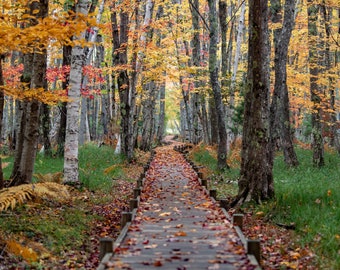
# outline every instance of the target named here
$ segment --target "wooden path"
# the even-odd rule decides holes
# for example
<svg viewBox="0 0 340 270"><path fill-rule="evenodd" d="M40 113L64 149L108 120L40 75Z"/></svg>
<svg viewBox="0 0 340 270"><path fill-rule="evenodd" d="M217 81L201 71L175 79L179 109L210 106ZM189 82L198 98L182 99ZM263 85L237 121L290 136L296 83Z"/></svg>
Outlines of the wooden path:
<svg viewBox="0 0 340 270"><path fill-rule="evenodd" d="M195 171L181 154L168 147L156 148L156 153L145 174L141 188L141 192L135 202L138 207L131 214L125 213L124 219L131 220L124 228L121 235L113 245L113 252L105 255L98 269L151 269L155 268L184 270L185 269L260 269L255 260L252 260L253 256L247 256L244 246L236 231L216 201L209 196L207 190L201 184ZM139 193L139 189L135 189L136 197Z"/></svg>

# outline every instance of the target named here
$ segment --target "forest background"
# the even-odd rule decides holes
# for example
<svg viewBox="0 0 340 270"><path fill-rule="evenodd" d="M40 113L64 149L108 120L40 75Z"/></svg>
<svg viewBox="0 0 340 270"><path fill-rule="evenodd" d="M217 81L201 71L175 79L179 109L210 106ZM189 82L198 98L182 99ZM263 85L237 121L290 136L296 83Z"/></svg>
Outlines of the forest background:
<svg viewBox="0 0 340 270"><path fill-rule="evenodd" d="M229 150L242 138L241 168L238 193L231 205L235 206L251 199L261 202L274 196L272 169L276 150L282 150L287 167L297 167L299 162L294 149L295 143L310 144L313 153L311 163L316 167L325 167L325 144L340 154L339 133L339 4L337 0L310 1L239 1L103 1L8 1L1 3L0 76L1 91L0 106L2 148L3 154L15 153L9 180L4 179L1 166L0 187L32 183L37 152L41 151L47 156L60 156L64 158L63 182L79 186L79 147L90 141L98 141L115 147L117 154L122 153L130 163L134 161L137 148L146 151L161 143L166 132L179 134L180 139L195 144L217 145L217 169L221 171L231 166L227 161Z"/></svg>

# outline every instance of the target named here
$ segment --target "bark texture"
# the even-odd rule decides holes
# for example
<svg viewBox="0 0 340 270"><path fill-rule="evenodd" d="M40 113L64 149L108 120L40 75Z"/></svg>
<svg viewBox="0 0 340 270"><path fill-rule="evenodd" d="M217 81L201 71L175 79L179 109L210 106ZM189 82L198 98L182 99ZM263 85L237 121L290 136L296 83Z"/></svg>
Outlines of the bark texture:
<svg viewBox="0 0 340 270"><path fill-rule="evenodd" d="M20 137L17 147L15 162L12 173L12 180L10 184L12 186L31 182L33 173L39 135L40 102L34 100L30 101L25 101L23 108L24 108L21 120ZM46 74L47 58L46 49L42 49L36 48L33 54L26 54L24 61L25 66L22 81L28 84L30 89L46 89L47 85L45 74ZM48 16L48 0L39 0L41 1L36 1L29 4L29 9L30 15L34 15L30 21L30 25L34 25L38 24L38 20Z"/></svg>
<svg viewBox="0 0 340 270"><path fill-rule="evenodd" d="M253 200L258 203L274 196L274 191L272 169L272 165L269 159L269 56L268 23L268 4L266 0L255 0L249 2L249 41L248 70L248 82L245 96L244 123L243 127L242 150L241 154L242 158L241 165L240 178L238 183L239 187L239 193L232 205L240 204L246 201Z"/></svg>
<svg viewBox="0 0 340 270"><path fill-rule="evenodd" d="M210 82L212 87L217 117L218 129L219 140L218 145L218 168L223 169L228 166L226 162L227 158L227 136L225 123L224 118L224 113L221 92L218 75L217 49L218 39L218 21L216 4L216 0L208 0L209 8L209 16L210 34L209 57L209 66Z"/></svg>
<svg viewBox="0 0 340 270"><path fill-rule="evenodd" d="M275 56L274 60L275 80L274 89L271 106L271 148L271 159L273 160L277 145L283 149L285 163L289 166L294 167L298 165L299 163L294 149L289 110L290 108L287 81L287 72L286 65L287 67L288 48L292 31L294 27L294 20L295 0L285 0L284 17L282 27L274 30L274 38ZM282 20L282 9L280 1L276 0L272 0L271 3L272 23L280 23Z"/></svg>
<svg viewBox="0 0 340 270"><path fill-rule="evenodd" d="M0 92L0 119L4 118L3 117L4 105L4 93L1 89ZM2 66L2 62L4 57L3 55L0 55L0 87L4 85L3 70ZM0 156L0 191L4 186L4 182L2 164L2 159ZM0 121L0 139L1 137L3 128L2 121Z"/></svg>
<svg viewBox="0 0 340 270"><path fill-rule="evenodd" d="M67 114L66 133L64 153L64 182L69 184L74 185L79 183L79 168L78 159L79 141L78 143L79 135L79 121L80 99L82 76L82 69L85 63L84 48L75 45L72 49L71 57L70 84L68 94L71 101L67 103ZM76 9L76 13L79 14L87 15L89 3L87 0L82 0L78 2ZM76 39L85 39L85 32L82 32Z"/></svg>
<svg viewBox="0 0 340 270"><path fill-rule="evenodd" d="M324 145L322 133L322 118L321 97L322 93L320 91L318 83L319 71L319 56L317 40L318 40L318 34L317 23L318 19L319 7L314 1L308 0L308 35L309 57L310 84L311 101L313 105L312 118L312 139L313 161L313 165L317 167L322 167L324 164Z"/></svg>

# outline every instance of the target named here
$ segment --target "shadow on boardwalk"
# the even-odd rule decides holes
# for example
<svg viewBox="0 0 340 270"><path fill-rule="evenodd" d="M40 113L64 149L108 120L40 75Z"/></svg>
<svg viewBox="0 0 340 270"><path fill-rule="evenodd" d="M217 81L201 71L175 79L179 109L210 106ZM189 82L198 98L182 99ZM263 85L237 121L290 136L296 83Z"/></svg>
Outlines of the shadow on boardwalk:
<svg viewBox="0 0 340 270"><path fill-rule="evenodd" d="M241 241L232 225L216 202L208 196L206 190L201 186L196 173L180 153L168 146L155 149L156 153L145 176L139 200L138 208L134 212L131 223L128 223L121 238L115 243L113 253L107 253L98 269L150 269L154 268L175 269L259 269L258 265L250 261Z"/></svg>

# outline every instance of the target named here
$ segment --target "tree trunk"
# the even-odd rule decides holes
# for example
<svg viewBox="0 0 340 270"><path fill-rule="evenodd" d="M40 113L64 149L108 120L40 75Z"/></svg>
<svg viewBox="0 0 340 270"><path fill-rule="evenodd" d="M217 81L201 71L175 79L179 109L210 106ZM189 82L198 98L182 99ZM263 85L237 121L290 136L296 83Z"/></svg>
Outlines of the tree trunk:
<svg viewBox="0 0 340 270"><path fill-rule="evenodd" d="M112 103L111 112L112 112L111 119L111 128L118 140L119 143L116 144L115 154L119 154L122 152L121 145L121 137L118 131L118 119L119 111L117 99L117 94L119 90L118 85L117 76L118 78L118 72L112 72L112 82L111 105ZM117 15L116 7L114 5L110 8L112 9L111 17L112 39L112 66L119 66L119 54L120 48L119 29Z"/></svg>
<svg viewBox="0 0 340 270"><path fill-rule="evenodd" d="M197 69L196 77L194 82L195 88L195 92L191 96L192 118L193 133L192 140L193 144L198 144L201 139L200 129L199 114L200 103L201 99L198 90L201 84L201 82L199 78L201 74L200 70L201 62L201 56L200 58L201 52L200 34L199 15L198 13L199 9L199 0L194 0L192 4L195 7L191 7L192 21L193 32L194 30L192 41L192 62L193 66Z"/></svg>
<svg viewBox="0 0 340 270"><path fill-rule="evenodd" d="M237 129L237 124L235 124L235 101L236 81L239 61L241 54L241 47L244 34L245 15L246 3L244 0L241 4L241 8L238 26L237 31L236 46L234 59L232 69L231 81L230 88L229 93L230 91L229 107L227 111L228 136L228 139L230 143L236 138L238 134Z"/></svg>
<svg viewBox="0 0 340 270"><path fill-rule="evenodd" d="M65 140L66 133L67 111L67 104L68 103L64 102L60 105L59 109L60 111L60 123L58 131L57 140L58 147L57 148L57 156L62 157L64 156L64 152ZM71 60L72 47L70 46L63 46L63 62L62 64L63 68L68 67L70 66ZM64 90L68 89L69 85L69 73L67 73L63 82L62 81L62 86L63 90Z"/></svg>
<svg viewBox="0 0 340 270"><path fill-rule="evenodd" d="M24 129L22 129L22 134L23 138L22 145L22 150L19 150L17 153L21 152L18 165L17 170L13 175L14 176L10 185L18 185L31 182L33 173L39 135L40 102L34 100L27 102L24 113L25 115L25 120ZM32 55L28 55L27 61L24 63L27 65L26 70L30 69L32 70L24 74L24 81L30 82L30 89L39 89L41 88L46 89L47 85L45 74L46 74L47 60L47 54L45 48L41 51L35 51ZM30 20L31 25L35 25L38 23L38 19L44 18L48 16L48 0L41 0L29 4L30 14L35 16Z"/></svg>
<svg viewBox="0 0 340 270"><path fill-rule="evenodd" d="M331 21L332 8L327 8L324 0L320 5L321 13L325 22L325 31L326 35L325 46L325 70L327 74L330 100L330 119L331 117L330 124L331 136L330 145L335 147L336 151L340 154L340 143L338 131L338 127L336 113L337 113L336 104L336 96L335 81L334 79L336 75L331 69L332 67L332 54L330 50L331 36L332 31L331 26L330 19ZM340 9L338 13L340 16ZM335 54L334 58L337 56ZM340 26L340 20L339 23ZM339 30L340 33L340 27Z"/></svg>
<svg viewBox="0 0 340 270"><path fill-rule="evenodd" d="M89 121L88 116L87 104L88 98L84 96L81 93L80 104L80 120L79 133L79 137L78 142L80 146L90 141ZM85 82L84 81L83 79L82 82L81 86L83 87L86 85L82 83L86 83L87 83L87 79Z"/></svg>
<svg viewBox="0 0 340 270"><path fill-rule="evenodd" d="M130 75L131 79L130 80L130 89L131 93L130 96L131 110L130 125L129 123L130 128L130 132L132 135L129 142L133 147L137 147L137 143L138 131L138 122L140 110L141 105L136 103L137 95L137 87L140 73L141 65L141 59L137 56L141 56L138 50L139 39L143 40L144 32L140 38L138 34L140 30L140 23L139 6L140 2L136 2L134 13L135 19L135 31L133 35L132 42L132 50L133 50L131 62L133 66L132 71ZM146 9L149 10L150 8L150 4L146 5ZM149 26L149 21L145 21L145 15L144 20ZM142 40L142 42L145 47L145 44ZM145 11L147 13L150 11Z"/></svg>
<svg viewBox="0 0 340 270"><path fill-rule="evenodd" d="M52 149L51 142L49 136L51 128L50 119L50 109L48 104L42 104L42 111L41 115L42 121L42 127L43 141L43 145L44 155L47 157L51 157L52 155Z"/></svg>
<svg viewBox="0 0 340 270"><path fill-rule="evenodd" d="M67 105L67 112L66 135L65 139L64 162L64 183L68 183L76 186L79 182L79 174L78 153L79 143L78 145L79 133L79 120L80 100L82 76L82 69L85 62L84 49L79 46L73 46L71 56L70 81L70 85L68 93L70 100ZM88 8L89 2L86 0L81 0L77 3L76 14L81 14L85 16L88 14ZM85 32L83 32L75 39L81 40L85 38Z"/></svg>
<svg viewBox="0 0 340 270"><path fill-rule="evenodd" d="M151 150L155 132L155 119L154 117L155 113L155 109L156 87L155 82L151 81L153 82L146 83L146 86L143 92L147 94L142 102L143 127L142 128L142 137L141 142L140 149L144 151L149 151Z"/></svg>
<svg viewBox="0 0 340 270"><path fill-rule="evenodd" d="M311 100L313 105L312 110L312 139L313 161L313 165L317 167L322 167L324 164L324 145L322 133L322 118L321 99L320 92L318 84L319 72L319 66L318 68L319 61L317 41L318 37L317 23L318 19L319 6L311 0L308 0L308 35L309 57L310 83Z"/></svg>
<svg viewBox="0 0 340 270"><path fill-rule="evenodd" d="M274 191L272 169L272 165L269 159L269 149L270 145L269 138L269 55L268 24L268 2L265 0L255 0L249 2L249 39L248 70L248 85L245 95L245 106L241 157L242 156L239 184L239 192L236 198L231 205L241 204L245 201L253 200L259 203L274 196Z"/></svg>
<svg viewBox="0 0 340 270"><path fill-rule="evenodd" d="M80 122L79 141L79 145L83 145L91 140L90 121L89 113L87 109L88 101L88 97L82 95L81 100L81 113ZM98 42L97 38L99 29L97 26L91 28L91 31L87 31L85 36L87 41L91 43ZM84 48L85 66L89 66L91 63L95 45L92 46ZM100 25L102 14L104 10L104 6L105 0L101 0L96 18L96 23ZM82 85L81 83L83 89L88 89L88 76L83 76L82 79ZM91 4L89 14L94 12L97 4L97 0Z"/></svg>
<svg viewBox="0 0 340 270"><path fill-rule="evenodd" d="M270 111L271 123L271 159L274 160L275 151L278 141L283 150L285 163L289 166L294 167L298 165L298 161L297 156L294 150L290 119L289 104L289 99L287 83L287 59L289 42L294 25L294 18L295 0L286 0L284 12L284 21L283 19L282 28L274 29L274 38L275 56L274 60L275 80L274 89ZM282 21L282 8L279 0L271 0L272 19L273 23L278 23Z"/></svg>
<svg viewBox="0 0 340 270"><path fill-rule="evenodd" d="M211 143L210 135L209 131L208 116L206 105L206 100L204 95L201 95L200 98L200 117L202 125L203 133L203 139L204 143L209 144Z"/></svg>
<svg viewBox="0 0 340 270"><path fill-rule="evenodd" d="M208 0L209 8L209 16L210 34L209 57L209 64L210 82L212 87L215 105L217 115L218 131L219 138L218 149L218 158L217 165L220 170L225 168L228 166L226 162L227 158L227 136L224 118L224 113L221 92L221 90L218 79L218 70L217 55L218 33L218 24L216 6L216 0Z"/></svg>
<svg viewBox="0 0 340 270"><path fill-rule="evenodd" d="M214 98L213 96L209 96L209 119L210 139L210 144L215 145L216 143L217 145L219 141L218 128L218 124L216 108Z"/></svg>
<svg viewBox="0 0 340 270"><path fill-rule="evenodd" d="M121 130L121 146L122 152L127 158L130 162L133 158L133 145L131 145L131 138L132 134L130 134L131 129L129 128L131 113L131 109L129 100L130 94L130 85L128 73L126 69L121 69L118 74L117 82L120 101ZM120 65L127 65L128 61L127 52L127 47L129 28L129 14L125 11L120 11L120 33L119 37L120 47L118 54L118 60Z"/></svg>
<svg viewBox="0 0 340 270"><path fill-rule="evenodd" d="M228 26L227 21L227 5L226 1L222 0L219 0L218 5L219 3L219 21L221 36L221 91L226 95L227 91L228 81L227 76L228 70L228 66L227 35ZM231 28L231 32L233 31Z"/></svg>
<svg viewBox="0 0 340 270"><path fill-rule="evenodd" d="M162 142L165 131L165 99L166 83L164 82L160 85L160 89L159 91L160 93L159 98L160 102L159 109L159 117L157 131L157 140L158 144L161 144ZM164 73L164 77L166 76Z"/></svg>
<svg viewBox="0 0 340 270"><path fill-rule="evenodd" d="M19 175L19 169L21 161L23 148L24 134L25 127L26 121L26 114L23 112L26 112L27 103L25 102L18 101L16 105L17 109L17 126L17 130L14 137L15 141L15 152L13 166L10 178L13 183L14 178L15 180ZM12 184L15 185L15 183ZM25 68L25 63L24 66Z"/></svg>
<svg viewBox="0 0 340 270"><path fill-rule="evenodd" d="M1 136L3 128L2 122L4 106L4 93L2 89L0 89L0 139L1 137ZM2 64L4 57L3 55L0 55L0 87L5 85L4 84L3 71ZM4 189L4 181L2 165L2 159L0 155L0 191L3 187Z"/></svg>

